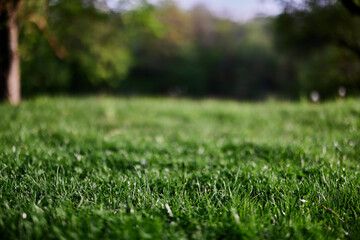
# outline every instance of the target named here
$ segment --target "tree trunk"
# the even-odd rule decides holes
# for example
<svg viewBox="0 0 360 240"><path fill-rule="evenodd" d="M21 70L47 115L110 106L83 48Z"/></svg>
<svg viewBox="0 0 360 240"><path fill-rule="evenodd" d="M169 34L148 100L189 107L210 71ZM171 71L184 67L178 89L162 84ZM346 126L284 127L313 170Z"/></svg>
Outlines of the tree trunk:
<svg viewBox="0 0 360 240"><path fill-rule="evenodd" d="M11 59L9 72L7 80L7 89L8 99L11 104L16 104L20 103L21 98L20 77L20 59L18 45L18 29L16 21L16 15L12 14L15 15L10 17L9 25L10 37L9 39L10 43L10 47Z"/></svg>
<svg viewBox="0 0 360 240"><path fill-rule="evenodd" d="M19 103L21 99L20 86L20 58L18 50L18 29L16 21L17 5L19 4L14 4L14 6L7 8L5 7L0 9L0 98L3 100L8 100L11 104L15 105ZM14 1L18 3L21 1Z"/></svg>

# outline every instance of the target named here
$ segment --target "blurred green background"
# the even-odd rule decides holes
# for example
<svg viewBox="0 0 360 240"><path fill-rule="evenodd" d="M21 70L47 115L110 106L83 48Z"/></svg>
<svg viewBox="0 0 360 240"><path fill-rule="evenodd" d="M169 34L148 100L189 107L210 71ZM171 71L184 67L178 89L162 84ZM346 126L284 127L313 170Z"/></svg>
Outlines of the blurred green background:
<svg viewBox="0 0 360 240"><path fill-rule="evenodd" d="M358 95L360 87L360 18L349 11L339 1L329 0L309 0L293 2L279 1L283 13L276 16L258 17L245 21L237 21L214 14L204 4L197 5L189 10L185 10L172 1L163 1L155 5L144 1L118 1L109 8L109 1L99 0L27 0L22 3L19 15L22 91L24 96L29 97L40 94L85 94L164 95L194 97L214 97L244 100L262 100L271 98L296 100L308 97L314 91L320 94L321 99L331 99L339 96L339 90L346 90L347 95Z"/></svg>

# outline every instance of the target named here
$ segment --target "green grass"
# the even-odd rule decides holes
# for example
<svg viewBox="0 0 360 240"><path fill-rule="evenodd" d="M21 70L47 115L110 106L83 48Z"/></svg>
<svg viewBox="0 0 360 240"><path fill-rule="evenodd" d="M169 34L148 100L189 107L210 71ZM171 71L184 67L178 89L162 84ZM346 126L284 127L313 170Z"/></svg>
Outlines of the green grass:
<svg viewBox="0 0 360 240"><path fill-rule="evenodd" d="M0 104L0 239L256 239L355 239L360 236L360 103L358 99L315 105L307 103L284 103L272 102L252 104L210 100L202 101L137 98L39 98L27 101L17 107Z"/></svg>

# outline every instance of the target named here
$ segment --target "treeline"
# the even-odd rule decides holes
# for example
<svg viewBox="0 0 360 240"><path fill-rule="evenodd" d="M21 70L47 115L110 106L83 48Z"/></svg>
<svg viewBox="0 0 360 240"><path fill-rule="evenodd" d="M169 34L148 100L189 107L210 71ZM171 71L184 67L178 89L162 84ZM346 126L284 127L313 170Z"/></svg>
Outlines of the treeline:
<svg viewBox="0 0 360 240"><path fill-rule="evenodd" d="M360 56L357 52L360 31L359 18L351 14L337 1L312 0L296 6L285 4L283 14L269 18L257 18L245 23L237 23L228 19L217 17L201 4L188 11L181 10L172 1L166 1L156 7L143 1L130 7L124 3L110 9L104 0L29 0L24 2L20 14L20 49L22 61L22 89L25 96L41 93L98 93L168 95L180 95L198 97L220 97L255 100L271 97L297 99L314 91L318 91L323 99L337 96L339 88L346 89L348 94L357 94L360 88Z"/></svg>

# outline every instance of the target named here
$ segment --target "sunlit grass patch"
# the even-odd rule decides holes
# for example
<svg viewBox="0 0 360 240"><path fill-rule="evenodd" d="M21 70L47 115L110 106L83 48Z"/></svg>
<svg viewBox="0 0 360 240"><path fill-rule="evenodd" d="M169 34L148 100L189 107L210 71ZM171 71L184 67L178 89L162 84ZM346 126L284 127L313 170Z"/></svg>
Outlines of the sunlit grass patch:
<svg viewBox="0 0 360 240"><path fill-rule="evenodd" d="M96 239L100 238L107 239L220 239L224 238L265 239L320 239L357 238L360 234L360 169L359 165L360 147L360 105L357 100L338 101L319 105L303 103L281 103L273 102L252 104L210 100L199 101L168 99L134 98L39 98L25 102L18 107L0 106L0 221L0 239Z"/></svg>

